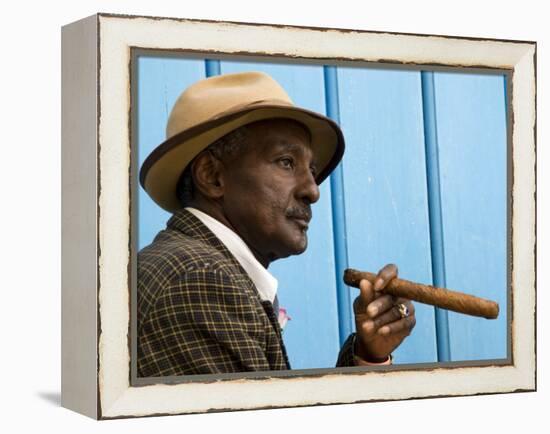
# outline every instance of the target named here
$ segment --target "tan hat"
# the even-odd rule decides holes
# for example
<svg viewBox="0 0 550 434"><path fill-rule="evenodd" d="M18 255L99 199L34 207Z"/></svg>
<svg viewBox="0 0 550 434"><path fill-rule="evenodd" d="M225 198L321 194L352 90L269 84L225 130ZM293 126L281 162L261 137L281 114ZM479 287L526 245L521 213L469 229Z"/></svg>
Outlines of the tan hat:
<svg viewBox="0 0 550 434"><path fill-rule="evenodd" d="M176 192L177 183L186 166L205 148L228 133L244 125L260 120L276 118L285 118L295 120L301 123L310 131L313 149L317 158L319 171L316 180L319 185L330 173L339 162L344 152L344 139L339 126L332 120L318 113L295 106L281 86L267 74L260 72L247 72L215 76L201 80L188 87L177 100L168 119L166 134L167 140L154 149L144 162L140 172L140 183L155 202L165 210L173 212L181 207Z"/></svg>

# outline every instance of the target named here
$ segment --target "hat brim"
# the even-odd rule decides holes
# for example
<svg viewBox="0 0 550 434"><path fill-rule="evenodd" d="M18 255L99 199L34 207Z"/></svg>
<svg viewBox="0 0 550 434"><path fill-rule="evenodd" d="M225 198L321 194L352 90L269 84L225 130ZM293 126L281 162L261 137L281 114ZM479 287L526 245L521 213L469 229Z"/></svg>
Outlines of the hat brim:
<svg viewBox="0 0 550 434"><path fill-rule="evenodd" d="M156 148L145 160L140 171L140 183L154 201L162 208L172 213L182 207L176 193L177 183L186 166L205 148L228 133L244 125L261 120L277 118L291 119L302 123L309 131L311 135L311 145L318 162L318 174L316 178L317 184L321 184L333 170L341 159L343 154L345 145L343 135L340 128L333 120L318 113L290 105L281 101L275 102L263 101L234 108L230 111L208 121L197 125L171 137Z"/></svg>

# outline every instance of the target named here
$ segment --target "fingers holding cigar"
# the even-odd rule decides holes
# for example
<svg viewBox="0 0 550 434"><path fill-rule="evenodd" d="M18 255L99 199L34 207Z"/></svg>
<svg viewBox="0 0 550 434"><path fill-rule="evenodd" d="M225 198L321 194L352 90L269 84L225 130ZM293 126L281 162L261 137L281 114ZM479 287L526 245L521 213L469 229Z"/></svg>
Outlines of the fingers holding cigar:
<svg viewBox="0 0 550 434"><path fill-rule="evenodd" d="M367 279L361 279L359 283L360 295L359 300L355 300L360 304L356 310L358 314L358 310L365 309L369 317L376 317L379 313L387 310L393 306L393 297L384 296L380 291L385 288L388 283L397 276L398 272L397 267L391 263L382 268L374 280L374 283Z"/></svg>
<svg viewBox="0 0 550 434"><path fill-rule="evenodd" d="M383 268L378 274L376 274L349 269L344 272L344 280L347 285L358 287L361 280L368 280L376 291L397 297L402 297L409 300L413 300L461 313L493 319L498 317L499 307L497 303L491 300L484 299L467 294L451 290L413 282L396 277L397 270L395 267L395 277L388 279L393 273L393 267L391 264Z"/></svg>
<svg viewBox="0 0 550 434"><path fill-rule="evenodd" d="M379 271L374 282L374 290L379 291L385 288L390 281L398 276L398 267L394 264L387 264Z"/></svg>
<svg viewBox="0 0 550 434"><path fill-rule="evenodd" d="M387 335L404 332L408 335L416 324L415 313L415 309L413 303L408 300L400 298L395 299L390 296L392 305L386 310L373 319L374 327L380 335ZM404 305L407 309L407 316L403 316L403 312L400 309L400 305Z"/></svg>
<svg viewBox="0 0 550 434"><path fill-rule="evenodd" d="M369 304L366 309L366 315L357 319L362 320L362 329L367 333L377 333L381 335L388 335L398 333L405 333L408 335L416 323L414 306L411 301L401 298L396 298L389 295L383 295L379 294L376 299ZM401 306L406 308L406 316L402 311ZM356 317L358 313L356 310ZM374 305L375 308L371 309Z"/></svg>
<svg viewBox="0 0 550 434"><path fill-rule="evenodd" d="M397 278L398 272L396 265L390 264L382 268L373 279L360 279L358 283L360 294L354 301L354 308L356 327L358 338L358 354L366 360L384 360L411 332L416 323L414 307L410 300L402 297L395 297L389 294L385 294L383 290L393 279Z"/></svg>

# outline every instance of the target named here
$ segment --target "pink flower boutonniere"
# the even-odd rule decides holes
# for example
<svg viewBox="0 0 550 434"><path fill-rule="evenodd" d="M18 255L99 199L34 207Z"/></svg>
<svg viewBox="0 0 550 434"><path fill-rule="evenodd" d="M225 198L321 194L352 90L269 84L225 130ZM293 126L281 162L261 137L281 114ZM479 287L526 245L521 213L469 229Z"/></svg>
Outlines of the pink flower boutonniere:
<svg viewBox="0 0 550 434"><path fill-rule="evenodd" d="M278 320L281 330L283 330L288 321L292 319L291 318L287 313L286 309L281 307L279 309Z"/></svg>

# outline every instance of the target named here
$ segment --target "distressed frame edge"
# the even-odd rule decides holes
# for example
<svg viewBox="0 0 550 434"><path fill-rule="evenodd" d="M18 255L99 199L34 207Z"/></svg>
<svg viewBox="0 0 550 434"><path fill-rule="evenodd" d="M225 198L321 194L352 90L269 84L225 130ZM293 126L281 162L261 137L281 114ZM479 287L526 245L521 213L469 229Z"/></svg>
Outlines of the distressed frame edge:
<svg viewBox="0 0 550 434"><path fill-rule="evenodd" d="M190 18L184 18L161 16L138 15L104 12L98 12L97 16L103 18L141 19L142 18L152 20L165 20L179 22L193 22L215 24L233 24L241 26L254 26L252 27L263 26L284 29L302 29L320 31L332 31L348 33L357 33L384 34L402 36L435 37L448 38L473 41L508 42L522 44L536 44L536 41L532 40L498 39L500 38L484 37L462 36L438 34L430 34L390 31L353 29L349 28L329 27L265 23L259 23L239 21L225 20Z"/></svg>
<svg viewBox="0 0 550 434"><path fill-rule="evenodd" d="M120 413L117 416L115 408L109 408L105 413L103 418L128 417L135 417L135 414L129 414L131 415ZM534 357L535 366L533 374L535 374L532 385L528 380L525 388L521 388L517 389L523 391L532 390L536 390L536 352L535 350ZM533 61L534 62L536 58L536 43L532 44L528 44L525 49L525 54L532 50ZM536 94L536 68L532 68L534 69L533 81L533 85L535 88L535 96ZM366 402L379 401L379 399L366 399L368 400L350 401L347 402ZM536 137L532 137L534 138L533 145L534 156L536 161L536 148L535 143ZM419 397L401 398L394 398L397 399L408 399L423 398L423 396ZM278 405L275 407L282 407L291 405L294 406L298 406L295 404L290 404L284 405ZM222 411L218 408L219 409L213 408L215 409L208 409L205 411ZM515 390L507 390L502 392L493 392L496 393L507 393ZM532 127L536 129L536 117L535 118ZM310 405L323 404L321 403L311 403L307 404L302 405ZM154 413L157 414L175 414L170 412L168 413ZM536 107L533 107L535 110L533 114L536 116L536 112ZM487 394L492 392L480 392L483 394ZM535 233L535 237L533 241L536 242L536 231ZM534 318L536 322L536 320L535 309L534 314ZM512 80L512 85L515 84L515 80ZM513 137L513 143L517 143ZM443 395L434 395L432 396L445 396ZM141 414L138 416L143 416L147 414ZM533 190L535 192L536 183ZM192 20L182 20L185 21L194 21ZM514 191L512 191L512 196L514 195ZM536 350L536 345L534 345L534 349ZM427 395L426 397L430 397L431 395ZM297 27L298 30L302 27ZM454 395L446 395L449 396L456 396ZM517 258L516 254L513 256ZM235 410L241 408L234 408ZM179 415L181 413L174 413ZM424 36L430 36L428 35L421 35ZM511 111L515 114L514 110ZM109 410L114 410L114 414L112 411ZM286 28L288 26L282 26ZM517 66L518 63L513 66ZM518 76L514 76L515 79ZM514 101L513 97L511 101ZM514 264L512 261L512 267ZM98 352L100 349L98 346ZM190 412L196 412L195 410ZM256 407L250 407L253 408L258 408ZM259 407L262 408L267 408L265 407ZM514 121L517 117L516 115ZM514 158L511 159L514 161ZM122 398L122 395L119 397ZM115 401L119 401L118 399ZM526 60L529 61L529 59ZM536 249L536 243L535 246ZM535 329L536 332L536 326ZM536 344L536 342L533 343Z"/></svg>
<svg viewBox="0 0 550 434"><path fill-rule="evenodd" d="M62 115L61 137L62 155L62 293L61 308L62 312L61 335L61 406L95 419L100 418L99 393L97 379L99 367L97 353L99 309L97 294L98 290L97 243L98 200L97 191L99 184L97 157L98 153L99 78L97 68L99 52L97 44L99 19L97 14L61 27L62 54L61 59L62 77L61 81ZM88 165L85 156L90 158ZM81 272L87 273L83 278Z"/></svg>

